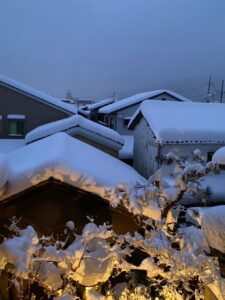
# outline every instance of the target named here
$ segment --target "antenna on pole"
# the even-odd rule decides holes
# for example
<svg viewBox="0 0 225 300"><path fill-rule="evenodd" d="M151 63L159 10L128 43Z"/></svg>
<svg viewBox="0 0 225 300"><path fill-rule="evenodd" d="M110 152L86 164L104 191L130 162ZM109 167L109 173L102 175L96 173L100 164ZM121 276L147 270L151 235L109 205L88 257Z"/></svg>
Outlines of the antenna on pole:
<svg viewBox="0 0 225 300"><path fill-rule="evenodd" d="M113 102L115 102L115 97L116 93L117 92L113 91L113 95L112 96Z"/></svg>

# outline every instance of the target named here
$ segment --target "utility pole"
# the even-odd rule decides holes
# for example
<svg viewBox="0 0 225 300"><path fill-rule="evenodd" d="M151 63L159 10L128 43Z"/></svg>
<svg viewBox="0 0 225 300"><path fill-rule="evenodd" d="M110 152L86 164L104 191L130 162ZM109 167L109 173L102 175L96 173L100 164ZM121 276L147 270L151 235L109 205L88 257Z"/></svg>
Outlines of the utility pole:
<svg viewBox="0 0 225 300"><path fill-rule="evenodd" d="M224 86L224 80L222 80L221 93L220 101L222 104L223 100Z"/></svg>
<svg viewBox="0 0 225 300"><path fill-rule="evenodd" d="M208 88L207 95L209 95L211 87L212 82L212 78L210 75L209 79ZM208 100L207 98L207 102L210 102Z"/></svg>
<svg viewBox="0 0 225 300"><path fill-rule="evenodd" d="M209 96L212 82L212 80L211 76L210 76L208 84L207 98L207 102L209 102Z"/></svg>

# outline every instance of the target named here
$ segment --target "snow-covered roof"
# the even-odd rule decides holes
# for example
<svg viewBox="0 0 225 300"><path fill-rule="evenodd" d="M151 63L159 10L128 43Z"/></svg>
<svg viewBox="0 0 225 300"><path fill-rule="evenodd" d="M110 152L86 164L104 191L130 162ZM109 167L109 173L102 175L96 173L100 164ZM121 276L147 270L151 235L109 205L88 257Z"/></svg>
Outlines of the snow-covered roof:
<svg viewBox="0 0 225 300"><path fill-rule="evenodd" d="M65 103L62 101L56 98L46 94L40 91L30 87L17 81L2 75L0 75L0 85L3 85L8 87L11 89L13 89L25 94L32 96L32 98L38 101L40 101L46 104L56 108L73 114L77 112L77 110L75 106L70 104Z"/></svg>
<svg viewBox="0 0 225 300"><path fill-rule="evenodd" d="M23 147L25 144L25 140L23 139L0 139L0 153L6 153L6 154L19 148Z"/></svg>
<svg viewBox="0 0 225 300"><path fill-rule="evenodd" d="M176 98L178 101L185 102L191 102L191 100L184 97L172 91L164 89L160 89L162 90L158 90L152 91L136 94L132 96L118 101L109 105L105 106L99 110L99 113L102 113L107 114L124 108L138 103L143 101L147 99L151 99L152 98L160 95L164 93Z"/></svg>
<svg viewBox="0 0 225 300"><path fill-rule="evenodd" d="M113 98L109 98L109 99L100 100L95 103L87 105L87 110L92 110L97 109L104 106L108 105L114 102L114 99Z"/></svg>
<svg viewBox="0 0 225 300"><path fill-rule="evenodd" d="M8 154L5 160L0 160L1 166L0 181L3 176L2 175L4 172L4 183L6 175L8 180L7 184L0 194L0 200L5 199L51 178L53 178L69 184L80 189L94 193L106 199L111 200L115 188L119 185L126 184L130 184L138 182L142 184L147 181L131 167L117 159L83 142L73 138L65 133L58 133L51 136L33 143L25 146Z"/></svg>
<svg viewBox="0 0 225 300"><path fill-rule="evenodd" d="M140 118L143 116L151 129L155 137L157 143L212 143L216 144L225 143L225 104L211 103L197 103L193 102L189 103L185 103L170 101L144 101L136 112L128 125L128 129L133 129Z"/></svg>
<svg viewBox="0 0 225 300"><path fill-rule="evenodd" d="M109 128L87 119L79 115L74 115L74 116L53 122L42 125L36 128L28 133L25 138L26 144L42 138L46 137L55 133L64 131L71 135L78 134L105 145L113 147L117 149L121 149L124 143L124 138L120 134L113 130Z"/></svg>

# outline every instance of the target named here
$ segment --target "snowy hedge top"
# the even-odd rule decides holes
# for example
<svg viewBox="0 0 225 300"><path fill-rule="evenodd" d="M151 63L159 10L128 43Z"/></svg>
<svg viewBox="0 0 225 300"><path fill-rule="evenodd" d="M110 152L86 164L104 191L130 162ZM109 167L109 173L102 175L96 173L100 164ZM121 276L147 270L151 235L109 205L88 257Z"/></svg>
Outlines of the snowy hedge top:
<svg viewBox="0 0 225 300"><path fill-rule="evenodd" d="M124 143L124 139L120 134L113 130L109 128L95 122L89 120L79 115L74 115L74 116L53 122L40 126L31 131L26 135L25 139L26 143L29 143L34 141L45 137L51 135L55 133L73 129L74 128L80 128L85 129L102 137L105 138L109 139L119 144L119 148L121 148L122 147ZM81 134L84 135L84 132Z"/></svg>
<svg viewBox="0 0 225 300"><path fill-rule="evenodd" d="M75 106L70 104L65 103L62 101L56 98L46 94L40 91L30 87L17 81L2 75L0 75L0 84L3 85L7 86L11 88L30 95L38 101L44 102L49 105L56 107L62 110L73 114L77 112L77 110Z"/></svg>
<svg viewBox="0 0 225 300"><path fill-rule="evenodd" d="M170 101L144 101L137 112L135 113L128 126L129 128L133 128L138 120L142 115L153 132L157 143L225 143L225 104L211 103L185 103Z"/></svg>
<svg viewBox="0 0 225 300"><path fill-rule="evenodd" d="M123 99L111 104L104 107L99 110L100 113L110 113L124 108L135 104L150 98L152 98L161 94L166 93L171 96L176 98L180 101L185 102L190 102L192 101L176 93L169 90L161 89L162 90L157 90L148 92L140 93L127 98Z"/></svg>
<svg viewBox="0 0 225 300"><path fill-rule="evenodd" d="M212 158L212 160L218 164L223 165L225 165L225 147L221 147L223 148L218 149L214 154Z"/></svg>
<svg viewBox="0 0 225 300"><path fill-rule="evenodd" d="M111 200L113 193L118 185L134 184L138 182L142 184L147 181L141 176L131 167L117 159L89 145L71 137L64 133L58 133L51 136L33 143L25 146L7 155L8 164L7 167L8 180L4 190L0 197L1 200L9 197L47 180L51 177L79 188L96 194L106 199ZM5 184L5 175L3 179Z"/></svg>

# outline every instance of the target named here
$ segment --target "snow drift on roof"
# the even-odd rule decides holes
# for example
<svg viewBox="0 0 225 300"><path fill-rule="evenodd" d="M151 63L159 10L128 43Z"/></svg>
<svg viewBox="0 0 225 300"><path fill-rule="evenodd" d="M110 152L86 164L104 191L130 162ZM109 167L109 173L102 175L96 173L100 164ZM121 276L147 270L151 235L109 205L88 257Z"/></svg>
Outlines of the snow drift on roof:
<svg viewBox="0 0 225 300"><path fill-rule="evenodd" d="M25 139L26 143L30 143L31 142L61 131L71 130L73 128L82 128L99 135L102 137L109 139L115 142L120 144L121 146L124 144L124 140L122 136L120 134L113 130L109 128L92 121L89 120L79 115L76 115L71 117L60 120L46 124L40 126L31 131L26 135Z"/></svg>
<svg viewBox="0 0 225 300"><path fill-rule="evenodd" d="M90 110L92 110L97 109L106 105L108 105L114 102L115 101L111 98L108 99L100 100L95 103L87 105L87 109Z"/></svg>
<svg viewBox="0 0 225 300"><path fill-rule="evenodd" d="M182 103L171 101L144 101L139 108L139 113L136 113L134 119L133 117L128 126L131 127L135 120L141 113L153 132L158 143L162 143L166 142L170 143L186 143L225 143L225 104L205 103Z"/></svg>
<svg viewBox="0 0 225 300"><path fill-rule="evenodd" d="M9 165L9 172L7 188L5 192L0 198L1 200L9 197L47 180L52 177L66 183L79 188L96 194L106 199L111 199L113 190L120 184L129 184L138 182L142 184L147 181L141 176L131 167L117 159L89 145L71 137L64 133L58 133L51 136L33 143L25 146L11 153L7 156Z"/></svg>
<svg viewBox="0 0 225 300"><path fill-rule="evenodd" d="M140 93L124 99L118 101L112 104L108 105L104 107L99 110L100 113L110 113L129 106L140 102L145 100L149 98L152 98L161 94L166 93L176 98L180 101L185 102L191 102L191 100L184 97L176 93L169 90L161 89L163 90L157 90L148 92Z"/></svg>
<svg viewBox="0 0 225 300"><path fill-rule="evenodd" d="M30 87L17 81L2 75L0 75L0 84L2 84L30 95L34 97L36 100L44 102L59 109L75 114L77 111L76 107L70 104L65 103L62 101L56 98L46 94L40 91Z"/></svg>

